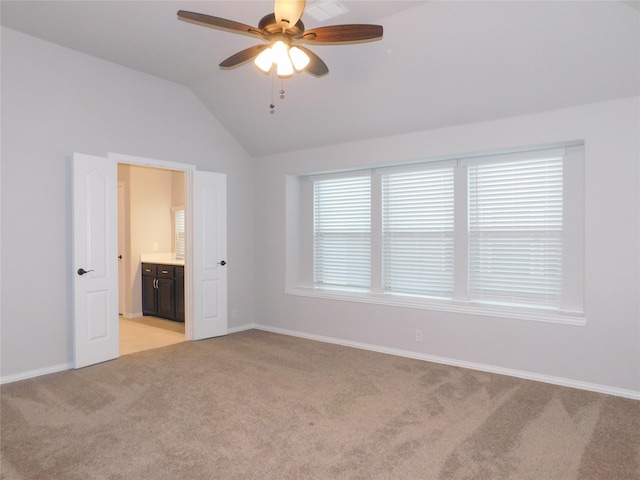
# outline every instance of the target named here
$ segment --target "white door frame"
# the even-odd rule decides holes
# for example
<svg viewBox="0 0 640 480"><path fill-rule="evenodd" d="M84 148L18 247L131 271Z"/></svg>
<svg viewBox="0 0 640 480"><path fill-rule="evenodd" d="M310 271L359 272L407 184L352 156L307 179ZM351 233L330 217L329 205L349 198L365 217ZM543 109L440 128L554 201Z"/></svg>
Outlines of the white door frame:
<svg viewBox="0 0 640 480"><path fill-rule="evenodd" d="M118 214L118 304L119 314L123 317L126 310L125 283L125 278L126 274L125 267L125 262L128 260L124 254L126 247L126 240L124 214L125 188L124 182L118 182L117 186L118 188L118 204L117 208Z"/></svg>
<svg viewBox="0 0 640 480"><path fill-rule="evenodd" d="M159 160L116 153L109 152L107 157L117 163L151 167L168 170L181 171L185 173L185 207L186 211L185 220L185 228L187 232L192 232L193 186L193 178L196 167L193 165ZM193 254L189 241L185 246L185 340L194 340L193 315L193 286L192 281L193 263Z"/></svg>
<svg viewBox="0 0 640 480"><path fill-rule="evenodd" d="M86 202L84 194L87 190L87 181L83 182L74 175L74 245L87 244L78 230L92 224L91 238L97 238L97 244L89 251L102 252L102 257L92 260L96 266L87 264L86 251L74 248L73 256L77 274L82 277L87 273L94 272L87 280L98 279L104 284L108 275L106 286L98 285L103 289L89 292L98 292L101 296L92 295L89 303L81 303L86 297L86 281L82 284L74 278L74 369L119 357L118 320L117 230L117 164L128 164L183 172L185 179L185 229L191 240L185 243L185 340L191 340L208 338L227 334L226 261L218 256L226 257L226 174L196 171L195 166L113 153L109 153L107 158L74 153L74 170L79 175L89 167L99 174L91 177L90 192L97 192L92 198L101 199L90 203L90 211L100 215L97 222L87 223ZM193 221L196 206L203 222ZM108 269L104 265L107 258L111 258ZM76 205L76 196L83 204ZM79 161L85 158L87 162L81 165ZM197 253L199 257L197 264L194 259ZM199 227L197 233L195 228L196 222Z"/></svg>

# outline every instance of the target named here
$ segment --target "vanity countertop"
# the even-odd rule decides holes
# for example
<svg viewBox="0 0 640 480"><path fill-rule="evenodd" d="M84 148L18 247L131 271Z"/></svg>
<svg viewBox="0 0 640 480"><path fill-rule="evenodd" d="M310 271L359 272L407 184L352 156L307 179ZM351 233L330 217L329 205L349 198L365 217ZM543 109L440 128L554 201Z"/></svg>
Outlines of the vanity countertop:
<svg viewBox="0 0 640 480"><path fill-rule="evenodd" d="M141 254L140 259L141 263L150 263L172 265L180 265L184 266L184 259L176 258L175 254L171 253L155 253L151 254Z"/></svg>

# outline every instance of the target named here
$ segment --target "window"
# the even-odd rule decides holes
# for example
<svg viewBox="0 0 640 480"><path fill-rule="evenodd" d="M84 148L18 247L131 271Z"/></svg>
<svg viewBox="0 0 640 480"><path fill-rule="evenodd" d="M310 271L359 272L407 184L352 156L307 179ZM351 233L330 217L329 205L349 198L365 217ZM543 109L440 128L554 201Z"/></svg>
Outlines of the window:
<svg viewBox="0 0 640 480"><path fill-rule="evenodd" d="M174 243L175 248L175 252L176 258L181 259L185 258L185 211L183 207L176 207L172 208L173 214Z"/></svg>
<svg viewBox="0 0 640 480"><path fill-rule="evenodd" d="M483 164L470 166L468 170L469 202L469 299L498 303L533 305L559 308L562 294L563 191L562 176L562 156L547 158Z"/></svg>
<svg viewBox="0 0 640 480"><path fill-rule="evenodd" d="M454 167L447 167L382 175L382 245L383 291L447 298L451 298L453 293L454 229Z"/></svg>
<svg viewBox="0 0 640 480"><path fill-rule="evenodd" d="M569 145L559 148L443 160L332 175L311 176L313 215L312 242L313 262L312 289L332 289L359 296L357 300L431 307L447 305L463 308L550 312L570 316L582 315L583 239L583 145Z"/></svg>
<svg viewBox="0 0 640 480"><path fill-rule="evenodd" d="M369 176L357 176L353 177L321 180L314 181L314 280L317 285L362 288L370 288L371 246L371 209L370 205L371 183Z"/></svg>

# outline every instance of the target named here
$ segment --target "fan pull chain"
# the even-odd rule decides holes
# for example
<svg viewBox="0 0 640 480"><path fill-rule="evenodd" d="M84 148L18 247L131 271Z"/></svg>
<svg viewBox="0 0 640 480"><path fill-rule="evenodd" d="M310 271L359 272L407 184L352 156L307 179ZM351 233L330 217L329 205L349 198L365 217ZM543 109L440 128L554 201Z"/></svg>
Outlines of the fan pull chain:
<svg viewBox="0 0 640 480"><path fill-rule="evenodd" d="M275 72L272 71L271 80L271 87L270 91L271 97L271 102L269 106L270 110L270 113L273 114L275 113L274 94L274 80Z"/></svg>
<svg viewBox="0 0 640 480"><path fill-rule="evenodd" d="M274 70L271 76L271 102L269 106L270 112L271 114L275 114L274 91L274 79L276 75ZM285 99L284 78L280 77L280 82L279 99L284 100Z"/></svg>

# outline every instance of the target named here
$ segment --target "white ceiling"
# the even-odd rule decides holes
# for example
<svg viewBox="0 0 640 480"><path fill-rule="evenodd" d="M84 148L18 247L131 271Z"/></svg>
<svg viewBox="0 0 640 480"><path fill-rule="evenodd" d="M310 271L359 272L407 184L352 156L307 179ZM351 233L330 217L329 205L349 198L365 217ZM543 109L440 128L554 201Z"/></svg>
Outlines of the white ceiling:
<svg viewBox="0 0 640 480"><path fill-rule="evenodd" d="M256 26L261 17L272 11L273 1L97 1L15 1L1 0L1 22L4 26L189 87L251 155L255 156L499 118L631 96L640 95L640 11L637 1L370 1L343 1L350 13L321 24L303 15L306 28L343 23L376 23L384 26L384 39L375 42L335 46L310 46L327 64L331 73L321 79L302 73L284 82L285 100L279 100L280 83L261 73L250 63L231 70L220 70L217 64L234 53L257 43L253 38L177 21L176 10L192 10ZM268 109L274 95L275 115Z"/></svg>

